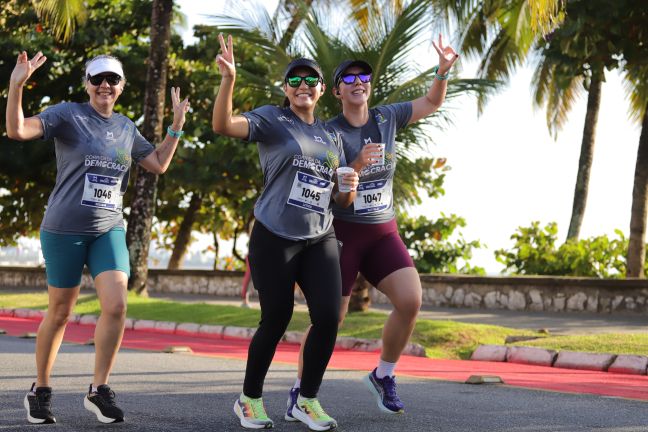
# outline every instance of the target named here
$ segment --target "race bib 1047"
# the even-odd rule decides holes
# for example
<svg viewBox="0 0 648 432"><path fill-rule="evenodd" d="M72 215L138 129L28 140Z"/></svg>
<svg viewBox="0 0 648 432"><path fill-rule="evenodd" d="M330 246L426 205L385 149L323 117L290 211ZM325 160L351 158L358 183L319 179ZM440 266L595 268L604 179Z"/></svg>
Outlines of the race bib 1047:
<svg viewBox="0 0 648 432"><path fill-rule="evenodd" d="M354 202L354 214L362 214L378 212L388 208L390 206L392 198L392 192L387 180L381 180L377 181L365 182L359 184L357 190Z"/></svg>

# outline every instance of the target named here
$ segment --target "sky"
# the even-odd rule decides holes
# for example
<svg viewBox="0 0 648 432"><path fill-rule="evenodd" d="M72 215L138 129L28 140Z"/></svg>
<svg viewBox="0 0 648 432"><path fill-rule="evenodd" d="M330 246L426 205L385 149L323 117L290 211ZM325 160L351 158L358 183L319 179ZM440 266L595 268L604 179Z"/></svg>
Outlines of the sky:
<svg viewBox="0 0 648 432"><path fill-rule="evenodd" d="M485 268L489 274L498 274L504 267L494 259L493 250L512 247L511 235L521 226L530 226L532 221L540 221L543 226L550 222L558 222L559 242L564 240L569 225L586 108L585 91L570 112L568 121L555 140L549 135L543 109L533 109L530 85L532 70L524 67L515 74L506 88L491 98L484 112L478 116L475 100L468 97L452 103L453 125L442 131L433 131L435 145L429 148L433 157L446 157L451 168L444 183L446 195L438 199L428 199L411 213L436 217L442 214L457 214L466 220L467 225L462 231L465 240L480 240L486 247L475 252L471 263ZM580 238L602 235L614 236L614 230L619 229L628 236L634 171L640 127L628 120L627 103L620 76L616 72L606 73L597 127L595 152L590 181L590 190ZM219 13L221 5L206 5L204 1L181 1L181 7L188 19L188 30L196 23L209 24L206 15ZM433 66L438 58L431 44L421 47L422 53L415 56L421 67ZM477 63L463 58L459 73L460 78L474 78ZM277 2L271 1L266 6L272 10ZM190 41L190 31L184 37Z"/></svg>

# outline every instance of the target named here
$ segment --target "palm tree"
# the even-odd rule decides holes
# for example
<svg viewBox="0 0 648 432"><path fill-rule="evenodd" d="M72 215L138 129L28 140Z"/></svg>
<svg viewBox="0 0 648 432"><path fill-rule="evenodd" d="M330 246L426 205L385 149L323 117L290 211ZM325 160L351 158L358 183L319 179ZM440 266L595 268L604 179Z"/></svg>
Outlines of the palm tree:
<svg viewBox="0 0 648 432"><path fill-rule="evenodd" d="M171 33L171 20L173 13L173 0L154 0L152 9L151 38L147 72L147 81L144 104L144 121L141 134L150 142L160 142L162 137L163 121L164 99L166 92L169 49ZM127 239L131 271L128 288L142 295L147 295L146 286L148 271L147 262L150 244L152 219L154 214L157 186L157 175L137 167L134 185L134 190L128 222Z"/></svg>
<svg viewBox="0 0 648 432"><path fill-rule="evenodd" d="M76 26L84 22L86 15L86 7L83 0L45 0L35 1L32 2L40 19L44 22L45 25L51 27L54 37L63 42L68 42L73 36Z"/></svg>
<svg viewBox="0 0 648 432"><path fill-rule="evenodd" d="M646 257L646 232L648 192L648 66L646 66L646 60L648 53L645 46L641 55L628 56L628 64L625 71L625 83L630 102L631 119L641 123L641 131L638 148L633 187L629 242L627 258L627 277L645 277L644 268ZM629 34L636 30L637 26L628 26ZM647 14L644 10L644 19Z"/></svg>

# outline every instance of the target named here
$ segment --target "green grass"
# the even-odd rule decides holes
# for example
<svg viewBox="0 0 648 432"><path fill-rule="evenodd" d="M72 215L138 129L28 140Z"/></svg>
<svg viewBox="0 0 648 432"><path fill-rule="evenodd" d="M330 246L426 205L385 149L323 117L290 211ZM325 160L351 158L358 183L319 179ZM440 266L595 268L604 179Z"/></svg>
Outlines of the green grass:
<svg viewBox="0 0 648 432"><path fill-rule="evenodd" d="M623 354L638 355L648 355L648 334L642 334L612 333L608 334L555 336L513 344L517 345L530 346L558 350L564 350L597 353Z"/></svg>
<svg viewBox="0 0 648 432"><path fill-rule="evenodd" d="M418 320L411 341L426 347L426 353L430 358L467 359L477 346L483 344L504 344L505 337L513 335L541 335L529 330L524 330L488 325L460 323L451 321ZM257 309L244 309L237 306L217 305L198 303L186 303L139 297L133 294L129 294L127 314L129 318L165 321L247 327L257 327L261 312ZM606 334L589 336L553 336L514 344L554 349L605 353L646 355L648 351L648 334ZM379 312L349 313L338 335L375 339L380 338L386 315ZM26 294L0 294L0 308L22 308L47 309L47 293L28 293ZM80 314L99 314L101 308L95 295L82 294L73 312ZM292 331L303 331L309 324L308 314L304 312L295 312L288 329Z"/></svg>

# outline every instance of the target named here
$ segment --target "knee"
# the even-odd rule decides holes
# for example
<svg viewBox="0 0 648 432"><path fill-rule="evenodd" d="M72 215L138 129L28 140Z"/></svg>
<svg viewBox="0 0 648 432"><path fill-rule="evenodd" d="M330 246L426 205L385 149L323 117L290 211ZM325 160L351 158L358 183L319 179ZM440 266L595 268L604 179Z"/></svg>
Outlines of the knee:
<svg viewBox="0 0 648 432"><path fill-rule="evenodd" d="M103 306L101 314L109 316L114 319L125 319L126 315L127 308L126 301L119 300L110 303L110 304Z"/></svg>
<svg viewBox="0 0 648 432"><path fill-rule="evenodd" d="M394 305L395 309L402 315L407 317L411 319L415 319L420 309L422 304L422 300L420 296L413 296L402 300L395 304Z"/></svg>
<svg viewBox="0 0 648 432"><path fill-rule="evenodd" d="M316 314L311 313L312 324L317 327L321 329L325 329L333 331L337 331L338 326L342 324L343 318L341 320L339 314L334 311L326 312L328 311L322 311Z"/></svg>
<svg viewBox="0 0 648 432"><path fill-rule="evenodd" d="M47 315L47 319L56 326L59 327L65 326L69 321L72 315L72 310L68 305L62 306L55 306L57 305L48 307Z"/></svg>

